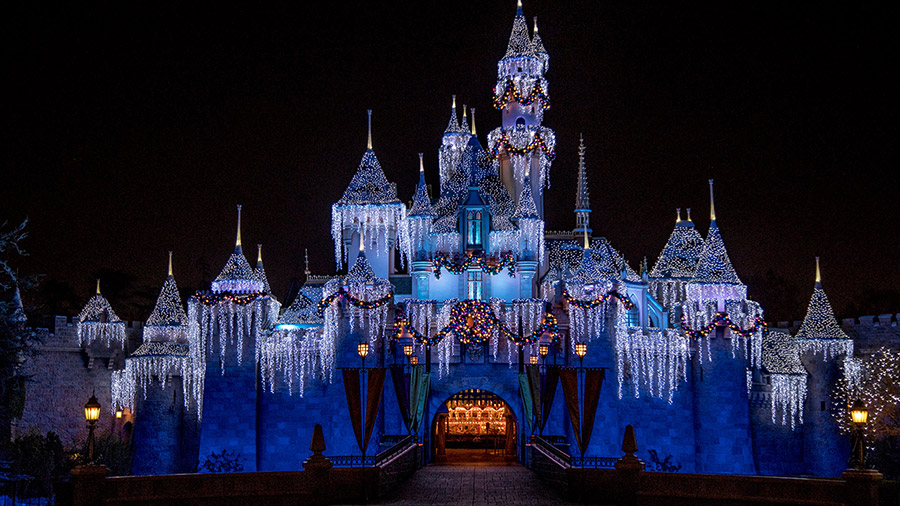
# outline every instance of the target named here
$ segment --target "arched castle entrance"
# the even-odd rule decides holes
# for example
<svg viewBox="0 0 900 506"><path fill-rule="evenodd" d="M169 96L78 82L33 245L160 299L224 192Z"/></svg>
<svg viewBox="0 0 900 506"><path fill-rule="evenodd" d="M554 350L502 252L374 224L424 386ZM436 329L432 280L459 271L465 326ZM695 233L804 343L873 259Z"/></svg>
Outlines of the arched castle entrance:
<svg viewBox="0 0 900 506"><path fill-rule="evenodd" d="M491 392L480 389L467 389L458 392L445 400L440 406L432 420L431 427L431 454L434 462L452 464L497 464L502 465L516 459L519 430L516 416L512 407L501 397Z"/></svg>

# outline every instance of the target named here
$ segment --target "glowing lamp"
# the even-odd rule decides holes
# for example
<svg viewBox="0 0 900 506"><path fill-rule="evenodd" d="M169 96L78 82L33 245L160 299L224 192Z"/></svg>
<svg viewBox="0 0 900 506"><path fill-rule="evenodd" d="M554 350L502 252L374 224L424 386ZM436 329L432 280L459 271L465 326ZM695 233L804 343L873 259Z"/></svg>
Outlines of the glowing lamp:
<svg viewBox="0 0 900 506"><path fill-rule="evenodd" d="M357 351L360 357L365 358L368 354L370 349L370 345L369 344L364 342L365 343L359 343L357 347Z"/></svg>
<svg viewBox="0 0 900 506"><path fill-rule="evenodd" d="M417 356L414 356L410 357L410 364L413 365L417 365L418 363L418 358Z"/></svg>
<svg viewBox="0 0 900 506"><path fill-rule="evenodd" d="M89 424L93 425L99 418L101 408L100 404L92 392L92 395L84 407L84 411L85 417Z"/></svg>
<svg viewBox="0 0 900 506"><path fill-rule="evenodd" d="M864 403L858 398L851 407L850 412L853 423L863 425L867 423L868 411Z"/></svg>
<svg viewBox="0 0 900 506"><path fill-rule="evenodd" d="M539 353L541 357L546 357L549 351L549 346L545 344L541 344L539 347Z"/></svg>
<svg viewBox="0 0 900 506"><path fill-rule="evenodd" d="M413 354L413 350L414 348L412 344L408 344L403 346L403 353L408 357L409 357Z"/></svg>
<svg viewBox="0 0 900 506"><path fill-rule="evenodd" d="M577 343L575 346L575 350L576 354L579 358L583 358L586 354L587 350L587 346L586 343Z"/></svg>
<svg viewBox="0 0 900 506"><path fill-rule="evenodd" d="M115 413L115 415L117 419L121 419L123 416L123 410L120 408L118 408Z"/></svg>
<svg viewBox="0 0 900 506"><path fill-rule="evenodd" d="M538 362L538 356L536 355L531 355L529 358L531 366L532 365L536 365Z"/></svg>

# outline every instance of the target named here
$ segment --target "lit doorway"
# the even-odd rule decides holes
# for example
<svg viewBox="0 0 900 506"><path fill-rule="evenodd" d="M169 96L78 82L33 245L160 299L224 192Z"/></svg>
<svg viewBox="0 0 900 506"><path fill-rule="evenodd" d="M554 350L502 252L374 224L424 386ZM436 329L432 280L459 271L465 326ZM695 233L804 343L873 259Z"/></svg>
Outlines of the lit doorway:
<svg viewBox="0 0 900 506"><path fill-rule="evenodd" d="M514 462L516 457L517 425L515 416L510 406L501 398L493 393L478 389L470 389L455 394L444 403L435 417L432 429L433 452L434 462L453 465L502 465Z"/></svg>

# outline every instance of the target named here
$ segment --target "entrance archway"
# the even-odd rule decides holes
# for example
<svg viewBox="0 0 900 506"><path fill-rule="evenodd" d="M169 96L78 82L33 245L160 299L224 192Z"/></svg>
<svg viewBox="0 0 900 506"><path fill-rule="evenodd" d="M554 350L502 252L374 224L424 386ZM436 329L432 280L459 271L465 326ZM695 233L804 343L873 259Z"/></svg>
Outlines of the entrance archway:
<svg viewBox="0 0 900 506"><path fill-rule="evenodd" d="M446 400L436 414L432 424L432 455L435 463L466 465L502 465L515 461L516 457L518 431L516 418L512 407L498 395L481 389L469 389L458 392Z"/></svg>

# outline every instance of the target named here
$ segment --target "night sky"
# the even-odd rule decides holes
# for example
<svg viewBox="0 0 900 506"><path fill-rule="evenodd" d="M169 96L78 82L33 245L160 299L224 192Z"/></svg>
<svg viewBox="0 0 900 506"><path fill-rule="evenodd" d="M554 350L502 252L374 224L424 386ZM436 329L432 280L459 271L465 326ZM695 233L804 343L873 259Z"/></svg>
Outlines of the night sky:
<svg viewBox="0 0 900 506"><path fill-rule="evenodd" d="M497 61L505 51L515 10L513 0L494 2L421 2L430 6L410 10L389 2L324 2L329 12L237 9L220 4L206 11L153 3L96 6L15 5L4 17L5 158L0 190L0 220L29 220L28 257L15 262L22 274L42 273L50 291L71 291L78 307L92 294L95 274L113 271L132 288L109 296L115 309L141 294L154 298L165 276L166 251L175 250L175 274L181 288L196 289L218 273L233 248L236 203L244 204L244 244L251 261L260 242L273 291L282 298L293 278L302 277L304 248L308 248L314 274L334 273L330 210L354 174L366 144L366 109L374 109L374 148L389 180L397 183L402 201L410 199L417 179L417 152L425 152L427 180L437 186L437 149L449 116L450 95L476 109L480 140L500 122L491 104ZM707 178L715 178L718 223L737 272L771 319L802 319L813 284L815 255L821 256L825 289L841 317L862 310L900 312L900 203L898 177L897 37L886 2L799 3L723 2L707 5L583 2L573 8L560 2L525 0L526 17L536 16L550 57L549 92L552 103L543 123L557 132L558 145L545 210L548 230L572 229L578 134L586 139L594 234L606 236L637 269L644 255L653 264L673 227L676 207L691 208L701 234L709 227ZM146 318L134 308L119 310L125 318ZM33 299L47 301L47 288Z"/></svg>

